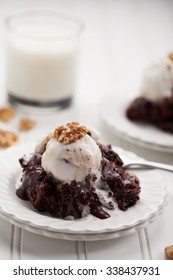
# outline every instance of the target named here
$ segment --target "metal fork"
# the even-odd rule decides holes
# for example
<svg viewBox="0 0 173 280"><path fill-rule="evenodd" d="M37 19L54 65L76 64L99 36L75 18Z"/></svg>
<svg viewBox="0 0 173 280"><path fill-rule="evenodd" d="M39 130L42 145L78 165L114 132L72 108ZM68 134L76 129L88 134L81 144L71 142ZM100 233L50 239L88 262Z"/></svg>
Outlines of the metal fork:
<svg viewBox="0 0 173 280"><path fill-rule="evenodd" d="M126 159L124 161L124 166L122 166L126 169L131 169L148 168L156 168L168 171L173 172L173 166L168 164L161 163L150 161L138 159L134 160Z"/></svg>

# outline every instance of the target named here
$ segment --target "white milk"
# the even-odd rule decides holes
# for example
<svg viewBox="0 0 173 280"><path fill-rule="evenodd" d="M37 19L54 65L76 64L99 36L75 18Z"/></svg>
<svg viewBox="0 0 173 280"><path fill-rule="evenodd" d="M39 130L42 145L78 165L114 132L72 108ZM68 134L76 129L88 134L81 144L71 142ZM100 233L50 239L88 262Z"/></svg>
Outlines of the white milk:
<svg viewBox="0 0 173 280"><path fill-rule="evenodd" d="M28 36L22 36L14 34L10 34L8 37L7 46L7 90L10 95L17 98L20 98L27 101L50 102L55 102L70 98L74 92L76 68L77 54L78 53L77 38L65 39L66 33L65 29L49 26L38 26L33 25L29 26L19 26L17 32L26 33Z"/></svg>

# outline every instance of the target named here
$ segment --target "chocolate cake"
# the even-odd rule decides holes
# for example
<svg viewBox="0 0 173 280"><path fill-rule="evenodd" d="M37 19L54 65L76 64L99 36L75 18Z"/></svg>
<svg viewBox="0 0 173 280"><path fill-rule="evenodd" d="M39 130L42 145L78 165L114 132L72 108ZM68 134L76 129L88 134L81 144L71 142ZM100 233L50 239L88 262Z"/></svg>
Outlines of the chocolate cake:
<svg viewBox="0 0 173 280"><path fill-rule="evenodd" d="M173 133L173 97L168 97L159 102L154 102L144 97L139 97L135 99L134 99L130 105L128 107L126 111L126 115L130 120L139 122L148 123L153 125L161 129L161 130Z"/></svg>
<svg viewBox="0 0 173 280"><path fill-rule="evenodd" d="M173 133L173 52L165 57L151 64L145 71L143 77L140 91L140 95L131 102L126 110L126 116L132 121L136 121L153 125L164 131L171 133Z"/></svg>
<svg viewBox="0 0 173 280"><path fill-rule="evenodd" d="M34 208L41 212L46 212L55 217L65 219L78 219L91 214L100 219L105 219L110 217L110 211L106 210L114 210L116 205L120 210L124 211L136 204L139 199L140 189L138 177L129 173L123 169L123 163L118 154L112 150L111 145L104 145L94 140L91 131L87 129L84 134L80 139L77 135L78 139L67 144L61 143L59 141L61 137L55 139L55 135L57 138L57 133L45 138L32 155L28 158L25 156L19 159L23 172L21 179L21 183L16 193L19 198L30 201ZM95 142L100 158L99 166L98 170L95 170L90 167L88 172L81 180L76 179L68 180L57 179L51 172L44 169L43 159L45 151L49 149L53 145L59 145L65 149L66 153L61 160L67 166L72 163L70 161L72 154L69 155L70 149L76 154L77 144L79 147L79 151L82 153L80 143L84 141L83 137L90 138ZM89 161L89 148L87 148L87 161ZM74 161L69 170L70 171L76 161ZM80 172L84 165L80 165ZM81 176L81 173L76 176ZM84 150L82 156L84 156Z"/></svg>

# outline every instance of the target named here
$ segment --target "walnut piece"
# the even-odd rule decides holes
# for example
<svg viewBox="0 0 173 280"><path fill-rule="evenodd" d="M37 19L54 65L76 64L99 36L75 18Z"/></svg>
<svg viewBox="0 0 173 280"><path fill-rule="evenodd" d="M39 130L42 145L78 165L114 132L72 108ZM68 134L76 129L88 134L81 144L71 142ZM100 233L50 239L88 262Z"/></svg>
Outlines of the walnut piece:
<svg viewBox="0 0 173 280"><path fill-rule="evenodd" d="M20 119L19 124L19 130L22 131L26 131L31 129L34 128L35 124L36 126L36 122L35 121L25 117L25 118Z"/></svg>
<svg viewBox="0 0 173 280"><path fill-rule="evenodd" d="M171 260L173 260L173 245L169 246L168 245L165 249L165 253L167 258Z"/></svg>
<svg viewBox="0 0 173 280"><path fill-rule="evenodd" d="M0 120L5 121L3 122L8 122L15 114L16 113L14 109L10 107L4 107L0 108Z"/></svg>
<svg viewBox="0 0 173 280"><path fill-rule="evenodd" d="M173 52L168 54L168 58L173 61Z"/></svg>
<svg viewBox="0 0 173 280"><path fill-rule="evenodd" d="M59 126L59 127L55 129L54 133L54 137L60 142L64 143L65 144L69 144L74 142L85 136L88 132L88 131L87 127L83 126L82 126L77 122L70 122L72 123L68 123L65 125Z"/></svg>
<svg viewBox="0 0 173 280"><path fill-rule="evenodd" d="M11 131L0 129L0 146L3 147L9 147L15 143L18 139L18 135L15 133Z"/></svg>

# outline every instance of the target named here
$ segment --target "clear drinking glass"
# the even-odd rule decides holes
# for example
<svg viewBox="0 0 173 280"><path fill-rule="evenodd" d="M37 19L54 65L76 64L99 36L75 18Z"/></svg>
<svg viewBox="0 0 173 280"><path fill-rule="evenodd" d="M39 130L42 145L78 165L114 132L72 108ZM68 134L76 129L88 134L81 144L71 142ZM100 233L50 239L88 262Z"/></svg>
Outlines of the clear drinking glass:
<svg viewBox="0 0 173 280"><path fill-rule="evenodd" d="M26 108L30 107L34 108L47 108L51 109L68 107L71 103L75 90L75 86L80 37L84 27L82 22L74 17L57 11L45 10L27 10L11 14L5 21L7 33L7 79L6 84L9 102L18 107Z"/></svg>

